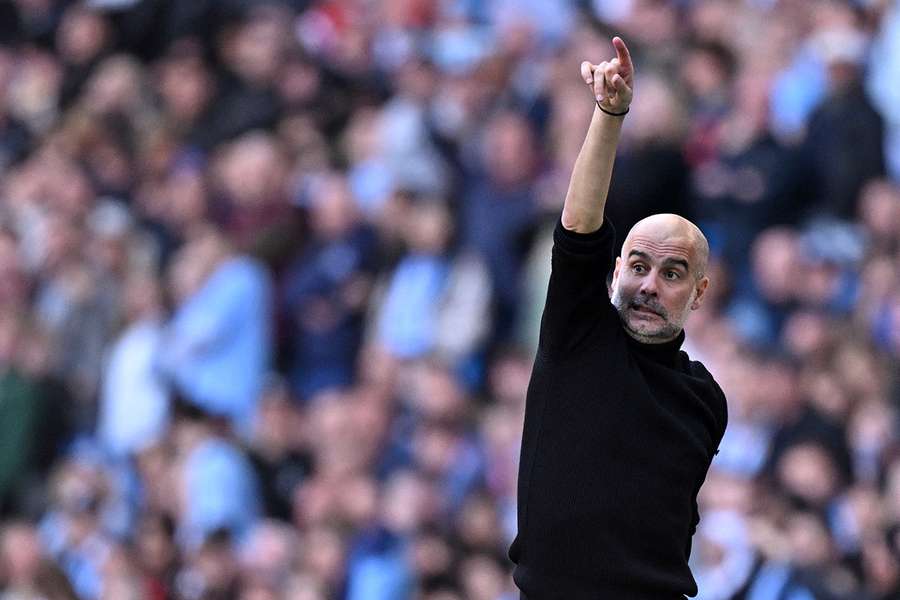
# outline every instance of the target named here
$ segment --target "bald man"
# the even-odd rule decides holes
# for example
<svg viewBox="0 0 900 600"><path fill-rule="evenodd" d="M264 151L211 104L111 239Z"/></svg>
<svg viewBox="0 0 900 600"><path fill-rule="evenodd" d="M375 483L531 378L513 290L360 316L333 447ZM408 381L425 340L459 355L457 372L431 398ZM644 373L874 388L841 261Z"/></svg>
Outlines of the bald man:
<svg viewBox="0 0 900 600"><path fill-rule="evenodd" d="M551 279L541 325L540 342L528 391L518 482L518 534L508 553L516 565L513 578L527 600L682 600L699 592L688 564L692 537L698 524L697 495L728 424L725 396L708 371L681 350L687 316L701 306L709 281L705 273L709 249L705 237L695 225L674 214L657 214L641 221L627 234L620 256L614 258L615 233L603 213L621 126L632 98L634 68L626 44L617 36L613 41L617 57L601 64L582 63L582 75L597 103L582 149L576 161L562 214L554 232ZM606 277L613 272L609 294Z"/></svg>

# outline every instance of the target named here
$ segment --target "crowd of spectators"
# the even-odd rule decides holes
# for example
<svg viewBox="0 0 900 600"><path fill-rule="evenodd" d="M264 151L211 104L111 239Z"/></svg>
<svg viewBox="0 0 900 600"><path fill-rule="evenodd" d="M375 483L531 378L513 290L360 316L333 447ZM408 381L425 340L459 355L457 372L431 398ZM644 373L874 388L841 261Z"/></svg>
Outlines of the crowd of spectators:
<svg viewBox="0 0 900 600"><path fill-rule="evenodd" d="M607 211L621 237L635 221L654 212L677 212L697 221L708 235L713 253L707 302L688 322L687 351L708 366L728 396L730 425L699 498L701 518L690 562L703 600L891 600L900 593L900 1L876 0L8 0L0 2L0 591L3 600L516 600L506 551L515 533L515 487L525 396L549 271L550 236L594 105L578 73L581 60L608 60L612 33L627 40L637 65L635 99L625 123Z"/></svg>

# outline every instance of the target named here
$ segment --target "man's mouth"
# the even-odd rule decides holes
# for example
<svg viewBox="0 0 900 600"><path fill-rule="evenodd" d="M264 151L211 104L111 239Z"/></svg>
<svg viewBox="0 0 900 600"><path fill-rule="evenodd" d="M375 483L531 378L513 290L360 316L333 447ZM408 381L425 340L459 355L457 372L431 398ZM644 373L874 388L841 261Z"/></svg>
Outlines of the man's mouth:
<svg viewBox="0 0 900 600"><path fill-rule="evenodd" d="M658 312L653 310L648 307L641 305L633 305L632 308L634 311L650 315L661 316Z"/></svg>

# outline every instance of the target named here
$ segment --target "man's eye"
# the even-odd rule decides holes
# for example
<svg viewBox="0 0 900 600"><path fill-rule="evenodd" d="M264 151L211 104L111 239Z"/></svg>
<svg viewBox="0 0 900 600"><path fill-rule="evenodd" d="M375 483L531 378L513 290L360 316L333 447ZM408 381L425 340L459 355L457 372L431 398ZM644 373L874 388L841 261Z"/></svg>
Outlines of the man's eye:
<svg viewBox="0 0 900 600"><path fill-rule="evenodd" d="M674 271L669 271L667 272L666 273L666 278L670 280L674 280L679 279L680 275L678 272Z"/></svg>
<svg viewBox="0 0 900 600"><path fill-rule="evenodd" d="M643 265L637 264L632 267L634 272L637 273L643 273L645 270Z"/></svg>

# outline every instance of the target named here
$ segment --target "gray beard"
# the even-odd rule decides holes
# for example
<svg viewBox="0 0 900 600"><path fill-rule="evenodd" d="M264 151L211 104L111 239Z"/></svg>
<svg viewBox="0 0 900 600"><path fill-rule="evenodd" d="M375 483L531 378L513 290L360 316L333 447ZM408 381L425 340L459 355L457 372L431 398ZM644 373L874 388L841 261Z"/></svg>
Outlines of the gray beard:
<svg viewBox="0 0 900 600"><path fill-rule="evenodd" d="M644 334L631 329L622 311L618 311L624 329L629 336L642 343L649 344L660 344L668 342L676 338L680 333L682 329L672 324L667 322L665 326L659 332L652 334Z"/></svg>
<svg viewBox="0 0 900 600"><path fill-rule="evenodd" d="M611 298L611 302L617 311L626 333L639 342L647 344L659 344L668 342L676 338L682 332L683 327L669 321L667 314L663 315L666 324L658 332L651 334L646 334L636 331L629 326L626 316L626 311L630 308L631 302L627 302L614 290Z"/></svg>

